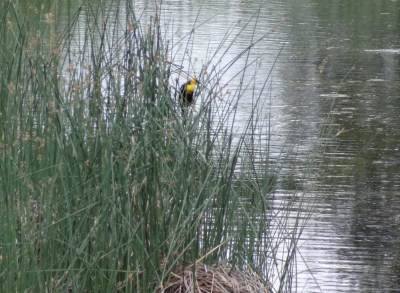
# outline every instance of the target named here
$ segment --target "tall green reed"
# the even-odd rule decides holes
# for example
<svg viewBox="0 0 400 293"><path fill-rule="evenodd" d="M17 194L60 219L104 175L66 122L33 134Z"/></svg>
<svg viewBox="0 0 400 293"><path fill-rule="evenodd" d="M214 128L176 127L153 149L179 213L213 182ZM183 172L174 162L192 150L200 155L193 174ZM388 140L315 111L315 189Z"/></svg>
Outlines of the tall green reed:
<svg viewBox="0 0 400 293"><path fill-rule="evenodd" d="M201 81L208 86L199 89L205 101L196 111L182 114L174 98L176 89L171 77L176 68L171 55L171 44L165 41L159 19L162 10L158 10L149 20L138 19L132 4L118 3L117 9L88 2L69 11L67 19L59 19L51 6L21 6L17 2L6 1L1 12L1 77L0 98L1 180L0 287L3 292L153 292L177 266L199 262L214 263L226 258L243 267L251 267L267 280L278 271L280 291L290 291L294 275L296 245L299 235L297 230L289 230L287 205L283 204L279 221L270 204L270 195L276 180L274 167L268 164L255 171L260 160L253 128L269 125L257 111L260 99L255 100L253 112L242 134L234 134L232 121L226 114L216 121L212 107L218 93L216 86L222 75L238 60L247 56L256 40L221 70L209 64L203 69L210 74ZM240 90L234 93L223 112L235 115L237 100L241 94ZM265 144L259 145L262 157L268 158L268 136ZM245 75L247 66L237 75Z"/></svg>

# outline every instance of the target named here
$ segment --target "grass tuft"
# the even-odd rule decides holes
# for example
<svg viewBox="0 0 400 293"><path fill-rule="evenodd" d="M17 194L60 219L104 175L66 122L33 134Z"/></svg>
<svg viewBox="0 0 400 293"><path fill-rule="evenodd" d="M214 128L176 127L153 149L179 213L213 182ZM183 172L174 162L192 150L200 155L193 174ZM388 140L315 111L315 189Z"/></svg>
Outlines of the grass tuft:
<svg viewBox="0 0 400 293"><path fill-rule="evenodd" d="M252 65L247 56L257 39L219 70L210 63L202 70L209 73L198 90L203 102L194 110L183 116L174 98L177 87L172 81L178 67L171 58L172 49L163 37L158 9L148 22L138 18L131 4L125 4L124 11L94 5L90 1L78 7L70 7L68 19L57 19L56 7L27 5L5 0L0 11L1 78L0 85L0 286L1 292L154 292L177 267L197 263L214 264L226 259L235 265L256 271L266 283L274 284L278 292L290 292L295 278L296 246L303 223L300 219L292 229L288 209L293 203L284 202L281 207L274 208L272 198L277 182L277 170L269 162L269 136L256 136L255 129L268 129L268 124L257 110L263 100L256 96L249 122L240 133L233 131L239 97L244 93L242 88L227 97L228 102L216 110L216 102L221 93L218 85L224 73L238 60L246 60L245 69L237 75L246 75L244 71Z"/></svg>

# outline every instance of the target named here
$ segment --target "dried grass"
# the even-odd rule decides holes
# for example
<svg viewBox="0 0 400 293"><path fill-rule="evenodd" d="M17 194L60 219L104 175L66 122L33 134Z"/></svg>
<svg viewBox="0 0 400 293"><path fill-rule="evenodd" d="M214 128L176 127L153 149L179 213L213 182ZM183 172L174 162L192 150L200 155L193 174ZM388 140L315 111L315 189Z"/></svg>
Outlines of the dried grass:
<svg viewBox="0 0 400 293"><path fill-rule="evenodd" d="M156 293L271 293L270 286L269 286L263 282L259 276L249 271L240 271L237 267L224 263L219 263L210 267L203 264L197 264L194 266L191 265L172 273L164 284L157 289Z"/></svg>

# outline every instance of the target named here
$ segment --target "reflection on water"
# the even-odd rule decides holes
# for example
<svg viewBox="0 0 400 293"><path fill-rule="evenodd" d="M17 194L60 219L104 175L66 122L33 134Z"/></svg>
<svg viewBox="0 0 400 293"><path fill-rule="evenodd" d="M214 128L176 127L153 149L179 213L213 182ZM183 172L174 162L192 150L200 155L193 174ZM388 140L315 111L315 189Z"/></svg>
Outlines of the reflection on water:
<svg viewBox="0 0 400 293"><path fill-rule="evenodd" d="M319 154L305 188L311 201L317 200L318 204L302 236L298 272L299 292L314 292L387 291L400 289L400 177L399 173L400 107L400 73L398 4L394 1L349 1L345 2L305 1L301 2L275 1L260 4L256 1L221 1L217 3L205 2L194 8L191 2L169 1L163 3L165 22L170 28L171 36L191 39L189 48L175 47L175 55L189 74L207 73L211 68L204 69L209 60L215 61L216 70L220 70L225 99L218 100L220 108L232 91L242 90L242 99L238 102L237 123L245 123L252 110L253 99L260 95L269 110L260 114L268 117L269 123L265 129L271 131L271 156L289 161L294 159L297 170L282 168L280 176L302 175L301 163L307 164L309 156L318 152L315 147L324 145L324 152ZM224 72L224 67L247 46L267 32L272 32L254 48L248 58L255 64L244 71L246 58ZM286 192L280 189L275 192L277 202ZM189 54L196 57L187 64ZM320 136L330 130L328 138ZM270 83L264 84L267 76ZM255 18L259 10L261 17Z"/></svg>
<svg viewBox="0 0 400 293"><path fill-rule="evenodd" d="M309 227L303 235L304 243L301 250L309 269L313 272L316 282L308 281L305 292L346 292L353 291L384 292L399 289L399 239L400 235L399 220L400 203L399 192L399 118L398 113L400 105L398 98L399 82L399 56L389 49L399 45L382 32L392 33L395 26L398 31L398 22L393 17L393 11L398 11L397 6L389 1L381 1L383 5L378 10L367 9L371 1L363 1L364 13L350 12L355 3L343 4L339 11L330 13L329 18L319 17L317 26L309 30L316 42L314 53L308 52L309 58L300 62L294 57L294 64L302 62L305 67L314 65L314 77L311 73L304 83L310 83L301 89L304 103L314 103L315 111L307 112L308 119L321 122L321 117L330 115L336 136L326 145L325 154L319 167L320 176L314 191L315 195L322 198L321 203L309 223ZM295 73L287 66L284 74L290 74L291 78L304 80L304 76ZM288 97L299 87L286 88ZM309 94L310 87L314 87L316 94ZM321 4L314 4L317 9L325 9ZM300 48L293 45L292 52ZM324 15L328 11L320 10ZM366 19L371 22L366 26ZM336 44L331 43L335 39Z"/></svg>
<svg viewBox="0 0 400 293"><path fill-rule="evenodd" d="M278 1L199 1L163 1L161 18L164 26L166 39L170 40L171 56L176 64L173 80L186 81L188 75L194 75L218 85L221 99L213 102L218 110L214 119L235 120L235 131L240 134L253 110L266 124L254 132L260 140L271 134L271 140L268 144L272 161L284 160L289 167L281 168L279 176L282 181L275 192L276 206L287 194L285 189L301 189L311 203L318 203L301 238L298 261L298 292L313 292L388 291L400 288L400 156L399 152L400 118L399 20L399 4L395 1ZM155 9L154 2L136 1L139 20L149 18ZM210 89L205 84L201 89L203 98ZM255 98L261 100L259 108L254 109ZM310 157L314 158L313 167L309 166ZM243 57L233 64L238 54ZM242 97L235 101L229 99L236 96ZM248 51L248 45L256 44Z"/></svg>

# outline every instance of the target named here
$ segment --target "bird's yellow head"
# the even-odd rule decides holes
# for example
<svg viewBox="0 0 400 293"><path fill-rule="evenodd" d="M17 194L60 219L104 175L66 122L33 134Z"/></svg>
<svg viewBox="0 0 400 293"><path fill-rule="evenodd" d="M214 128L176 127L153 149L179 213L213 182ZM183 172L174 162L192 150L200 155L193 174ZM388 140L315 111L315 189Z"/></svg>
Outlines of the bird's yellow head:
<svg viewBox="0 0 400 293"><path fill-rule="evenodd" d="M195 78L191 78L193 79L190 79L186 87L186 92L189 93L193 93L195 89L196 85L200 82Z"/></svg>

